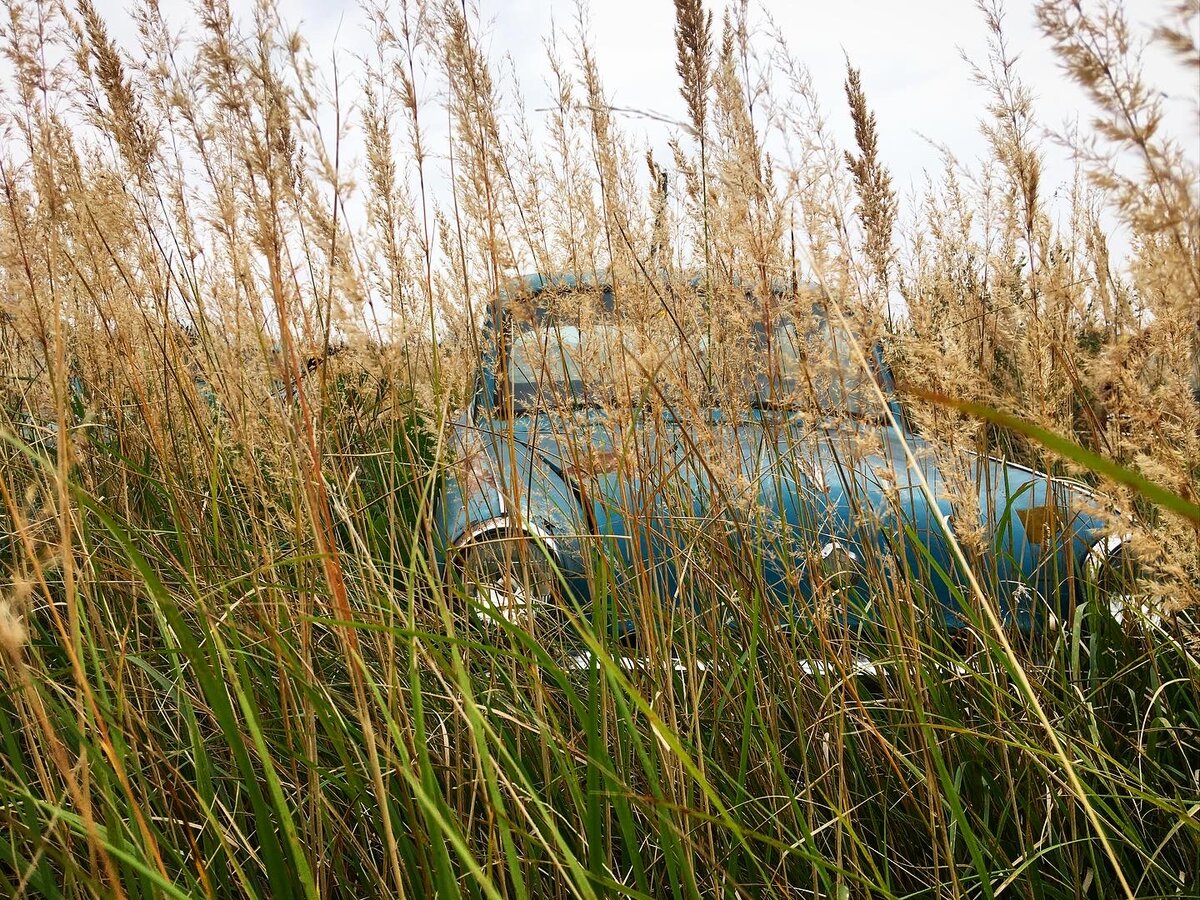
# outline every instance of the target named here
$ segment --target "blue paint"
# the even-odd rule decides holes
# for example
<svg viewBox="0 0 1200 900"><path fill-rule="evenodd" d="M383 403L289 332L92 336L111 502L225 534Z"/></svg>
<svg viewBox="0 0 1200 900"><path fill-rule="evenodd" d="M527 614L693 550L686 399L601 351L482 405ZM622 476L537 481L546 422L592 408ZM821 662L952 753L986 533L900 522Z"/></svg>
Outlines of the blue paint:
<svg viewBox="0 0 1200 900"><path fill-rule="evenodd" d="M725 457L738 461L739 477L726 480L709 472L684 426L661 414L650 420L614 424L596 410L542 411L508 416L495 390L504 382L499 363L506 353L504 316L489 314L472 405L453 425L457 468L444 482L435 517L443 551L490 527L534 532L550 539L558 563L578 602L589 604L588 554L599 553L617 573L650 572L656 594L667 602L691 602L679 589L689 543L700 524L708 539L723 534L753 565L748 577L802 621L819 595L814 583L830 576L819 564L823 548L835 559L857 557L856 566L889 564L877 577L922 586L926 603L950 629L970 621L971 593L917 475L923 476L943 515L953 517L947 482L929 442L908 427L879 344L871 353L898 427L847 417L820 418L787 409L750 409L738 414L712 410L712 429ZM1036 628L1049 611L1064 617L1077 598L1080 561L1105 532L1100 521L1078 509L1089 498L1084 487L988 457L968 455L962 459L979 498L979 524L989 546L970 564L990 595L1000 597L1002 618L1024 629ZM843 618L851 623L876 617L861 573L840 591ZM529 295L602 283L600 278L526 276L517 287ZM1026 534L1029 509L1050 509L1050 533ZM866 436L879 448L847 462L848 448ZM906 462L905 443L917 461L917 469ZM613 292L606 289L603 300L611 309Z"/></svg>

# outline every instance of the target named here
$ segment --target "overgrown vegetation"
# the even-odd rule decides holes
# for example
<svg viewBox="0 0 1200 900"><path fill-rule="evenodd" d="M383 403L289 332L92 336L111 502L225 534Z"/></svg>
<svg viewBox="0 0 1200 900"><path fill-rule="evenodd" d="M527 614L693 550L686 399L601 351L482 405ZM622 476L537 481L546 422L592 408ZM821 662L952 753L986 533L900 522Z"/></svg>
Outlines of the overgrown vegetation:
<svg viewBox="0 0 1200 900"><path fill-rule="evenodd" d="M1200 498L1200 191L1195 161L1161 131L1160 99L1139 69L1140 46L1116 0L1037 2L1041 31L1094 105L1090 130L1073 138L1080 167L1066 216L1053 216L1040 181L1044 133L1005 38L998 0L980 5L992 52L976 70L991 158L973 170L952 159L920 198L900 198L880 157L867 84L848 66L846 94L857 146L836 146L802 63L738 1L715 18L699 0L676 0L678 69L688 112L669 160L643 159L610 110L584 12L546 51L556 101L546 129L504 104L474 16L461 4L404 0L371 8L373 48L355 98L323 94L313 61L266 0L241 24L221 0L202 0L182 37L155 1L134 3L138 46L117 48L90 1L6 0L0 121L0 461L0 679L0 892L6 896L267 897L1195 896L1200 878L1200 666L1193 623L1200 573L1198 524L1034 441L929 398L950 397L1013 413L1195 504ZM979 517L963 450L988 453L1089 481L1143 560L1137 600L1163 616L1113 619L1082 597L1075 620L1029 637L988 626L1001 589L978 572L977 627L953 641L924 617L927 572L883 579L884 560L865 561L882 620L872 648L882 673L868 680L847 671L855 640L833 615L808 629L778 630L749 547L699 532L679 551L697 559L687 605L631 588L646 664L626 670L605 627L581 627L599 662L571 672L522 627L475 628L460 586L440 576L429 518L450 453L449 422L468 399L482 313L518 271L606 273L627 303L713 338L752 292L812 281L887 344L913 418L963 484L951 499L960 524ZM1196 1L1169 4L1147 50L1197 71ZM657 404L699 421L705 411L650 357L642 363ZM616 597L624 589L601 555L588 572L595 594ZM339 149L351 130L366 142L361 171L349 173ZM967 560L980 561L989 536L961 526L955 533ZM698 429L690 452L716 473L724 462ZM1112 229L1128 234L1129 259L1110 258Z"/></svg>

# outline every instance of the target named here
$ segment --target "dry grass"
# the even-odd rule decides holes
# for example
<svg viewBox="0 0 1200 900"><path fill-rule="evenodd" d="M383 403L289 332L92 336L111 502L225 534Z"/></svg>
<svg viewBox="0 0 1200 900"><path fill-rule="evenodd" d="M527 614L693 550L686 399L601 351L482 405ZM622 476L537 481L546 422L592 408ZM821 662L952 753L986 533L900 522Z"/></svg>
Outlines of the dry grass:
<svg viewBox="0 0 1200 900"><path fill-rule="evenodd" d="M937 394L1013 412L1197 504L1200 498L1200 177L1193 159L1162 128L1161 99L1138 65L1143 49L1198 68L1194 0L1171 4L1144 49L1115 0L1038 2L1041 32L1093 105L1088 129L1065 137L1079 164L1066 215L1043 192L1044 129L1007 43L999 0L980 2L991 54L974 69L991 157L972 170L951 157L920 197L899 198L880 156L868 85L848 62L845 88L857 146L837 147L802 64L738 2L717 21L703 3L677 0L676 61L687 112L668 161L644 158L609 106L583 11L546 51L555 104L536 129L483 52L477 14L461 4L407 0L370 6L373 47L352 97L322 90L318 69L266 0L241 24L221 0L206 0L182 37L155 1L135 4L138 46L117 47L89 1L8 0L0 33L0 348L0 679L0 891L14 896L1185 896L1196 887L1200 686L1192 608L1200 598L1198 526L1039 444L926 399ZM838 671L857 646L837 617L834 579L816 591L811 629L778 631L761 575L763 549L735 539L763 516L698 397L729 397L748 364L733 338L748 314L747 291L766 297L781 283L790 297L814 283L870 336L884 336L911 415L940 453L956 524L979 518L965 449L1088 480L1147 565L1139 590L1166 624L1076 623L1030 638L989 627L1000 594L982 561L987 534L959 528L977 627L964 645L931 626L929 571L894 572L890 558L863 561L881 616L873 647L893 673L872 686ZM454 451L447 424L468 396L483 315L516 271L607 273L627 310L637 362L613 380L643 406L612 400L614 422L661 408L688 424L688 464L720 513L672 535L694 610L662 598L652 575L589 556L588 584L637 621L648 668L622 671L603 614L581 628L603 663L584 673L563 672L529 628L476 629L461 588L438 575L429 510ZM693 519L694 499L665 486L651 501ZM612 464L644 472L662 454L642 443ZM365 148L354 173L341 152L352 132ZM812 657L834 664L833 675L802 671ZM1130 257L1110 256L1116 228ZM849 457L878 449L865 437Z"/></svg>

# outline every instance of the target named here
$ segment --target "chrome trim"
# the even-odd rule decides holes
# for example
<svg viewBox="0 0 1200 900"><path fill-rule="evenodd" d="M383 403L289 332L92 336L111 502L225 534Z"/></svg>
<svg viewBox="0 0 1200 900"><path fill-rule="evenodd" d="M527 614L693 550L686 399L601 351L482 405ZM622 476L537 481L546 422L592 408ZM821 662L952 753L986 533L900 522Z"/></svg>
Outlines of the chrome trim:
<svg viewBox="0 0 1200 900"><path fill-rule="evenodd" d="M546 531L531 523L517 523L513 517L506 514L502 514L487 520L477 525L465 532L452 545L453 550L461 549L472 543L484 534L495 531L509 531L521 533L539 540L545 544L550 552L557 555L559 549L557 540Z"/></svg>
<svg viewBox="0 0 1200 900"><path fill-rule="evenodd" d="M964 448L963 452L977 458L985 458L1002 466L1013 468L1034 476L1039 480L1048 480L1052 485L1072 488L1084 494L1091 500L1098 503L1101 499L1097 494L1094 487L1076 479L1063 476L1058 476L1042 471L1036 470L1030 467L1003 457L995 456Z"/></svg>
<svg viewBox="0 0 1200 900"><path fill-rule="evenodd" d="M1118 550L1132 540L1132 536L1128 534L1121 535L1113 533L1094 542L1089 549L1084 561L1085 573L1089 578Z"/></svg>
<svg viewBox="0 0 1200 900"><path fill-rule="evenodd" d="M616 667L626 672L637 672L650 673L654 668L648 655L635 656L613 655L609 657ZM588 671L599 664L600 661L591 650L571 657L566 661L564 668L570 671L583 672ZM669 668L677 674L683 675L688 672L688 668L676 654L671 655ZM692 663L701 675L709 670L710 664L702 660L696 660Z"/></svg>
<svg viewBox="0 0 1200 900"><path fill-rule="evenodd" d="M472 615L480 621L486 621L489 612L515 625L519 625L526 610L533 610L535 606L546 603L546 597L531 596L519 582L509 583L507 589L500 587L500 582L478 584L475 598L480 609L488 611L473 610ZM462 552L480 543L480 538L493 533L506 532L508 536L522 540L534 539L542 542L553 566L557 569L560 557L557 541L544 530L534 525L520 525L509 515L501 515L489 519L471 528L453 543L448 554L448 559L456 566L461 565L461 560L454 562L454 554Z"/></svg>
<svg viewBox="0 0 1200 900"><path fill-rule="evenodd" d="M819 676L828 678L845 677L877 677L887 675L891 669L887 664L874 662L862 655L856 654L845 664L828 660L805 658L798 661L798 672L810 677ZM610 658L616 667L626 672L650 673L659 667L651 666L648 656L614 656ZM598 665L599 661L593 653L589 651L569 658L564 667L571 671L581 672L588 671ZM962 664L950 663L938 665L938 669L949 675L960 677L968 677L973 673ZM685 676L690 667L677 656L672 655L669 664L663 668ZM714 664L704 660L696 660L691 663L700 674L718 670ZM907 668L910 673L916 671L910 664Z"/></svg>
<svg viewBox="0 0 1200 900"><path fill-rule="evenodd" d="M853 561L858 561L858 555L852 550L846 547L838 541L834 540L829 542L822 546L819 557L823 560L827 559L831 554L837 550L841 550Z"/></svg>

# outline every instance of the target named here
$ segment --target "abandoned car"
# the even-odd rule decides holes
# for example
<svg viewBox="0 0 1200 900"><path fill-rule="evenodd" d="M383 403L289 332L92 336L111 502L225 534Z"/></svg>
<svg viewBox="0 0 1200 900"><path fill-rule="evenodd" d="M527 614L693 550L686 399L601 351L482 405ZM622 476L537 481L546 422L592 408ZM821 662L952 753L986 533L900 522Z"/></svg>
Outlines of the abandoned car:
<svg viewBox="0 0 1200 900"><path fill-rule="evenodd" d="M774 288L765 302L736 290L733 304L698 297L698 313L685 321L655 283L636 296L615 291L601 278L527 276L500 298L487 318L471 402L454 425L455 462L441 489L435 519L444 567L466 588L476 618L505 620L540 634L560 633L566 621L589 621L614 633L635 633L645 617L683 609L735 624L755 597L772 620L797 626L820 618L853 627L887 618L883 598L892 584L932 622L955 631L979 622L973 599L950 542L954 535L1004 623L1027 632L1068 616L1085 597L1114 592L1129 563L1121 540L1101 517L1086 486L983 454L940 447L915 432L901 406L882 346L865 325L835 314L815 288Z"/></svg>

